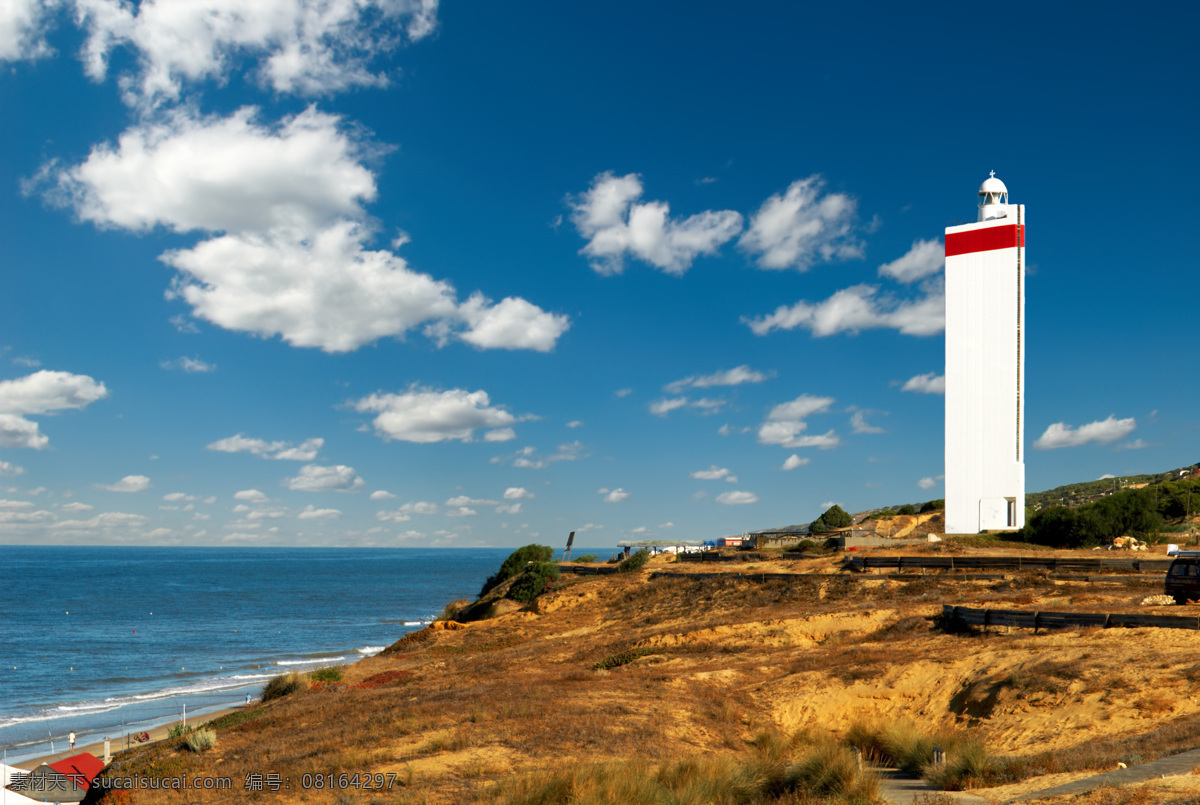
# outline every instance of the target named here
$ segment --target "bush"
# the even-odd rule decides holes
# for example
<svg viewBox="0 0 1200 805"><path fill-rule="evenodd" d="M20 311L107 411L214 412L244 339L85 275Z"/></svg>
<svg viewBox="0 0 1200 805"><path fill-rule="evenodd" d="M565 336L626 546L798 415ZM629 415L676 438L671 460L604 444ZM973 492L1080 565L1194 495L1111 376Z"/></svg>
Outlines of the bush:
<svg viewBox="0 0 1200 805"><path fill-rule="evenodd" d="M189 733L194 729L179 723L171 726L168 731L168 738L173 739L177 739L183 737Z"/></svg>
<svg viewBox="0 0 1200 805"><path fill-rule="evenodd" d="M918 512L916 507L911 504L904 504L897 509L897 514L900 515L909 516L916 515Z"/></svg>
<svg viewBox="0 0 1200 805"><path fill-rule="evenodd" d="M341 667L335 666L330 666L311 671L308 675L311 681L316 682L335 683L341 681L343 676Z"/></svg>
<svg viewBox="0 0 1200 805"><path fill-rule="evenodd" d="M307 689L309 683L306 675L296 672L291 672L271 678L263 687L261 701L265 702L289 695L299 690Z"/></svg>
<svg viewBox="0 0 1200 805"><path fill-rule="evenodd" d="M834 529L844 528L853 524L853 517L842 509L838 504L832 506L810 525L810 532L818 534L827 532Z"/></svg>
<svg viewBox="0 0 1200 805"><path fill-rule="evenodd" d="M214 748L216 743L216 732L210 729L199 729L188 734L186 741L187 747L194 752L199 753Z"/></svg>
<svg viewBox="0 0 1200 805"><path fill-rule="evenodd" d="M509 588L506 597L526 604L530 603L545 590L547 585L561 577L561 573L557 565L552 562L535 562L525 568Z"/></svg>
<svg viewBox="0 0 1200 805"><path fill-rule="evenodd" d="M598 560L598 556L594 554L586 554L572 559L572 563L593 563Z"/></svg>
<svg viewBox="0 0 1200 805"><path fill-rule="evenodd" d="M435 620L440 621L446 621L457 620L460 613L472 603L469 599L458 599L447 604Z"/></svg>
<svg viewBox="0 0 1200 805"><path fill-rule="evenodd" d="M640 570L649 561L650 555L648 550L643 548L639 550L623 560L618 564L617 571L622 573Z"/></svg>
<svg viewBox="0 0 1200 805"><path fill-rule="evenodd" d="M537 544L531 544L519 548L507 557L497 572L488 578L484 584L479 594L480 599L497 586L522 572L529 562L548 562L552 560L554 552L551 547Z"/></svg>
<svg viewBox="0 0 1200 805"><path fill-rule="evenodd" d="M661 649L650 647L640 647L627 650L610 656L592 665L592 670L608 670L628 664L641 657L663 653Z"/></svg>
<svg viewBox="0 0 1200 805"><path fill-rule="evenodd" d="M920 508L919 513L926 513L943 509L945 508L945 503L944 499L939 499L926 502Z"/></svg>
<svg viewBox="0 0 1200 805"><path fill-rule="evenodd" d="M994 782L989 778L994 766L982 742L972 737L955 742L952 748L947 751L946 763L941 768L929 766L923 778L932 785L945 790L960 790L977 786L981 784L988 785Z"/></svg>
<svg viewBox="0 0 1200 805"><path fill-rule="evenodd" d="M877 779L859 771L856 758L849 748L829 742L816 745L809 755L796 764L791 774L797 788L818 796L837 796L853 801L876 802L879 795L879 783Z"/></svg>

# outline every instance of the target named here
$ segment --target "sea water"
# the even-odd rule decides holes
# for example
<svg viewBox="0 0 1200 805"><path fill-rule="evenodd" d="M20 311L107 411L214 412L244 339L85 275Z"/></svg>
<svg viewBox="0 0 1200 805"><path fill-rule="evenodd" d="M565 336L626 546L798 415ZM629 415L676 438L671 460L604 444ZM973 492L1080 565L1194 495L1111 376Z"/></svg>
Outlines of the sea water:
<svg viewBox="0 0 1200 805"><path fill-rule="evenodd" d="M75 731L80 746L110 737L115 751L122 737L189 715L189 719L258 696L266 679L284 672L351 662L373 654L435 617L452 600L474 597L512 549L163 548L48 546L0 546L0 741L9 762L64 751L67 732Z"/></svg>

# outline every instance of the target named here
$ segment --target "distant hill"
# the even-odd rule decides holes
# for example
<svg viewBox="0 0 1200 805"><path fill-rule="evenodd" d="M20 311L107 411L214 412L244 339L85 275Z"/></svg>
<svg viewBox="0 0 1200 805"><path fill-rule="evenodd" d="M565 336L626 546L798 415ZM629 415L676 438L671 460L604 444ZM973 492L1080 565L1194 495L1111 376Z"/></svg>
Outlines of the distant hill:
<svg viewBox="0 0 1200 805"><path fill-rule="evenodd" d="M1200 463L1194 465L1156 474L1136 475L1106 478L1061 486L1047 491L1026 494L1025 508L1035 511L1052 506L1076 507L1089 503L1123 489L1138 488L1170 481L1177 481L1183 478L1200 478Z"/></svg>

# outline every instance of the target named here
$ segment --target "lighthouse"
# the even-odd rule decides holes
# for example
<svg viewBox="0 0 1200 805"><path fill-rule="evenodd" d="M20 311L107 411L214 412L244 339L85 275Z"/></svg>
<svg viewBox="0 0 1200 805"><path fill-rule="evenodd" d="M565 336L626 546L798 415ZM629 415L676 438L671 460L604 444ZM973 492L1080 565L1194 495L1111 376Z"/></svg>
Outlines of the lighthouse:
<svg viewBox="0 0 1200 805"><path fill-rule="evenodd" d="M1009 203L1007 187L993 172L978 189L978 217L975 223L948 227L945 231L946 330L945 335L945 528L947 534L1016 529L1024 525L1025 472L1023 448L1025 220L1024 206Z"/></svg>

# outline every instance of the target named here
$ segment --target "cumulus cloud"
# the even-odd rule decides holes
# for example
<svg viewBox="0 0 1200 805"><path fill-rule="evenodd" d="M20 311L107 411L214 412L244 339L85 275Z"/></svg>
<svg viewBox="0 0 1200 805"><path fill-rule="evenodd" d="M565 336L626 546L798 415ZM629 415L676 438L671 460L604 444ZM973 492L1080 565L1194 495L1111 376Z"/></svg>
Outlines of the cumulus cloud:
<svg viewBox="0 0 1200 805"><path fill-rule="evenodd" d="M91 505L82 503L83 502L71 502L64 504L62 504L61 509L66 512L74 514L93 510L95 508Z"/></svg>
<svg viewBox="0 0 1200 805"><path fill-rule="evenodd" d="M25 470L21 467L12 463L5 461L0 461L0 476L15 476L24 474ZM0 435L0 444L3 444L3 437Z"/></svg>
<svg viewBox="0 0 1200 805"><path fill-rule="evenodd" d="M511 296L494 305L478 293L460 305L452 285L415 271L394 252L367 247L375 231L366 222L364 204L377 198L375 177L363 162L371 148L338 117L309 108L272 126L259 122L257 108L244 107L227 116L200 117L189 106L132 127L120 136L116 145L98 144L82 164L68 168L46 165L40 181L52 184L48 195L99 227L115 227L142 233L160 226L179 233L198 231L215 235L189 248L167 251L160 260L179 271L168 295L188 302L194 316L230 330L281 338L291 345L344 353L388 336L400 337L421 324L442 343L453 337L482 348L550 350L569 325L568 317L547 313L528 301Z"/></svg>
<svg viewBox="0 0 1200 805"><path fill-rule="evenodd" d="M364 486L364 482L351 467L343 465L323 466L311 464L301 467L296 477L285 479L284 483L287 488L296 491L327 492L347 492L356 491Z"/></svg>
<svg viewBox="0 0 1200 805"><path fill-rule="evenodd" d="M460 495L451 498L445 501L445 505L449 507L464 507L473 506L496 505L500 502L496 500L471 498L465 495Z"/></svg>
<svg viewBox="0 0 1200 805"><path fill-rule="evenodd" d="M622 503L630 497L630 493L621 488L611 490L607 488L602 488L598 490L598 494L604 495L604 502L609 503Z"/></svg>
<svg viewBox="0 0 1200 805"><path fill-rule="evenodd" d="M256 489L240 490L234 494L234 499L247 501L255 503L266 502L269 498L263 493Z"/></svg>
<svg viewBox="0 0 1200 805"><path fill-rule="evenodd" d="M791 306L780 306L774 313L755 318L741 319L757 335L764 336L775 330L792 330L800 327L810 330L814 336L822 337L844 332L855 334L868 329L894 329L905 335L923 336L934 335L943 331L945 326L945 294L943 277L936 277L921 284L922 296L902 300L890 294L882 293L877 285L861 284L838 291L823 302L813 303L802 300Z"/></svg>
<svg viewBox="0 0 1200 805"><path fill-rule="evenodd" d="M107 491L129 493L145 491L151 486L151 479L143 475L129 475L112 484L96 484L96 487Z"/></svg>
<svg viewBox="0 0 1200 805"><path fill-rule="evenodd" d="M484 441L489 442L497 442L510 441L516 439L516 434L514 428L499 428L485 432L484 437Z"/></svg>
<svg viewBox="0 0 1200 805"><path fill-rule="evenodd" d="M710 375L698 376L692 376L667 384L663 390L670 394L679 394L689 388L706 388L718 386L734 386L746 383L761 383L774 375L751 370L746 364L729 370L720 371Z"/></svg>
<svg viewBox="0 0 1200 805"><path fill-rule="evenodd" d="M924 490L928 490L937 486L938 482L944 479L944 475L938 475L940 476L927 477L921 478L917 483L918 487Z"/></svg>
<svg viewBox="0 0 1200 805"><path fill-rule="evenodd" d="M823 183L818 175L792 182L785 193L772 195L751 218L748 228L738 241L741 249L758 256L756 261L760 268L778 270L791 268L804 271L817 261L845 260L862 257L863 247L853 236L852 229L856 211L856 201L848 195L837 193L821 194Z"/></svg>
<svg viewBox="0 0 1200 805"><path fill-rule="evenodd" d="M373 423L376 434L386 440L399 440L420 443L430 443L454 440L472 442L475 430L486 428L504 429L529 417L517 417L502 408L491 405L489 395L483 390L471 392L461 389L442 391L413 386L408 391L396 394L376 393L352 402L353 409L361 413L376 413Z"/></svg>
<svg viewBox="0 0 1200 805"><path fill-rule="evenodd" d="M916 240L906 254L894 261L881 265L878 270L879 275L889 277L903 283L910 283L943 271L945 260L945 250L940 241L936 239L930 240Z"/></svg>
<svg viewBox="0 0 1200 805"><path fill-rule="evenodd" d="M1117 419L1111 414L1106 420L1093 422L1074 428L1062 422L1051 424L1043 434L1034 444L1035 449L1052 449L1078 446L1091 442L1107 444L1127 436L1136 428L1135 418Z"/></svg>
<svg viewBox="0 0 1200 805"><path fill-rule="evenodd" d="M42 370L21 378L0 381L0 446L42 449L49 443L48 437L41 433L37 423L25 417L33 415L49 415L63 410L80 409L108 395L105 385L88 376L58 371Z"/></svg>
<svg viewBox="0 0 1200 805"><path fill-rule="evenodd" d="M572 420L574 421L567 422L565 426L570 429L581 427L585 424L582 420Z"/></svg>
<svg viewBox="0 0 1200 805"><path fill-rule="evenodd" d="M511 458L513 466L528 469L542 469L553 463L561 461L573 461L584 457L584 446L582 442L576 441L559 445L555 453L547 456L541 455L535 447L528 446L507 457L502 456L491 459L491 463L499 463Z"/></svg>
<svg viewBox="0 0 1200 805"><path fill-rule="evenodd" d="M176 360L170 360L161 362L160 367L166 370L179 369L187 373L209 373L216 370L216 365L208 363L198 358L192 358L182 357Z"/></svg>
<svg viewBox="0 0 1200 805"><path fill-rule="evenodd" d="M814 435L802 435L807 428L806 418L814 414L825 412L835 399L802 394L794 400L777 405L772 409L758 431L758 441L762 444L776 444L785 448L816 447L823 449L830 449L841 443L833 429L824 434Z"/></svg>
<svg viewBox="0 0 1200 805"><path fill-rule="evenodd" d="M522 508L522 502L517 502L515 503L498 505L495 510L498 514L516 514L521 512Z"/></svg>
<svg viewBox="0 0 1200 805"><path fill-rule="evenodd" d="M793 454L786 459L781 468L782 470L789 471L812 462L810 458L800 458L797 454Z"/></svg>
<svg viewBox="0 0 1200 805"><path fill-rule="evenodd" d="M931 372L912 377L904 383L901 390L910 392L934 394L945 394L945 375L936 375Z"/></svg>
<svg viewBox="0 0 1200 805"><path fill-rule="evenodd" d="M440 510L436 503L422 501L417 501L404 504L392 511L378 511L375 518L383 522L408 522L414 514L427 515L435 514Z"/></svg>
<svg viewBox="0 0 1200 805"><path fill-rule="evenodd" d="M724 505L744 505L757 503L759 499L755 494L749 492L737 490L739 491L729 491L721 494L716 497L716 501Z"/></svg>
<svg viewBox="0 0 1200 805"><path fill-rule="evenodd" d="M297 514L298 519L304 520L309 519L321 520L326 519L336 519L342 516L342 511L330 508L317 509L311 504Z"/></svg>
<svg viewBox="0 0 1200 805"><path fill-rule="evenodd" d="M684 275L698 255L714 255L720 246L737 235L742 230L742 216L734 211L705 211L682 220L670 218L668 203L659 201L637 203L643 192L641 178L636 174L617 176L611 172L605 172L595 177L589 190L570 200L571 219L580 235L589 241L580 252L590 258L590 266L598 273L608 275L623 273L625 256L631 256L673 275Z"/></svg>
<svg viewBox="0 0 1200 805"><path fill-rule="evenodd" d="M866 416L868 412L862 410L853 412L850 422L853 432L860 434L877 434L886 432L883 428L872 425L866 421Z"/></svg>
<svg viewBox="0 0 1200 805"><path fill-rule="evenodd" d="M298 445L282 441L269 442L255 438L248 438L241 433L222 439L207 445L208 450L231 453L246 452L264 458L284 460L311 461L315 459L324 442L323 438L310 438Z"/></svg>
<svg viewBox="0 0 1200 805"><path fill-rule="evenodd" d="M436 26L437 0L258 0L250 4L203 0L183 4L145 3L136 6L117 0L76 0L78 20L88 33L83 52L86 71L95 81L105 78L111 53L118 47L128 47L136 54L137 73L123 76L121 82L128 103L148 105L180 97L184 85L209 79L223 82L230 73L248 61L259 84L278 93L320 95L363 86L385 86L388 82L387 74L371 72L373 57L396 47L402 37L414 42L427 36Z"/></svg>
<svg viewBox="0 0 1200 805"><path fill-rule="evenodd" d="M1121 450L1126 450L1143 449L1150 446L1150 443L1146 442L1143 439L1139 438L1116 446L1116 449Z"/></svg>
<svg viewBox="0 0 1200 805"><path fill-rule="evenodd" d="M692 472L689 476L695 479L708 480L717 480L725 478L731 475L731 471L727 468L718 467L717 465L711 465L710 469Z"/></svg>
<svg viewBox="0 0 1200 805"><path fill-rule="evenodd" d="M502 496L506 500L518 500L531 499L536 496L523 487L508 487Z"/></svg>
<svg viewBox="0 0 1200 805"><path fill-rule="evenodd" d="M701 413L706 415L716 413L727 404L727 400L719 398L710 398L706 397L693 400L686 397L666 398L654 402L649 405L649 410L653 415L665 417L672 411L684 408L690 408L699 409Z"/></svg>
<svg viewBox="0 0 1200 805"><path fill-rule="evenodd" d="M50 55L52 51L45 39L45 33L49 22L46 18L46 12L54 10L59 4L56 0L8 0L0 6L0 61L32 60Z"/></svg>
<svg viewBox="0 0 1200 805"><path fill-rule="evenodd" d="M397 496L385 490L376 490L370 494L369 499L372 500L382 500L395 499Z"/></svg>

